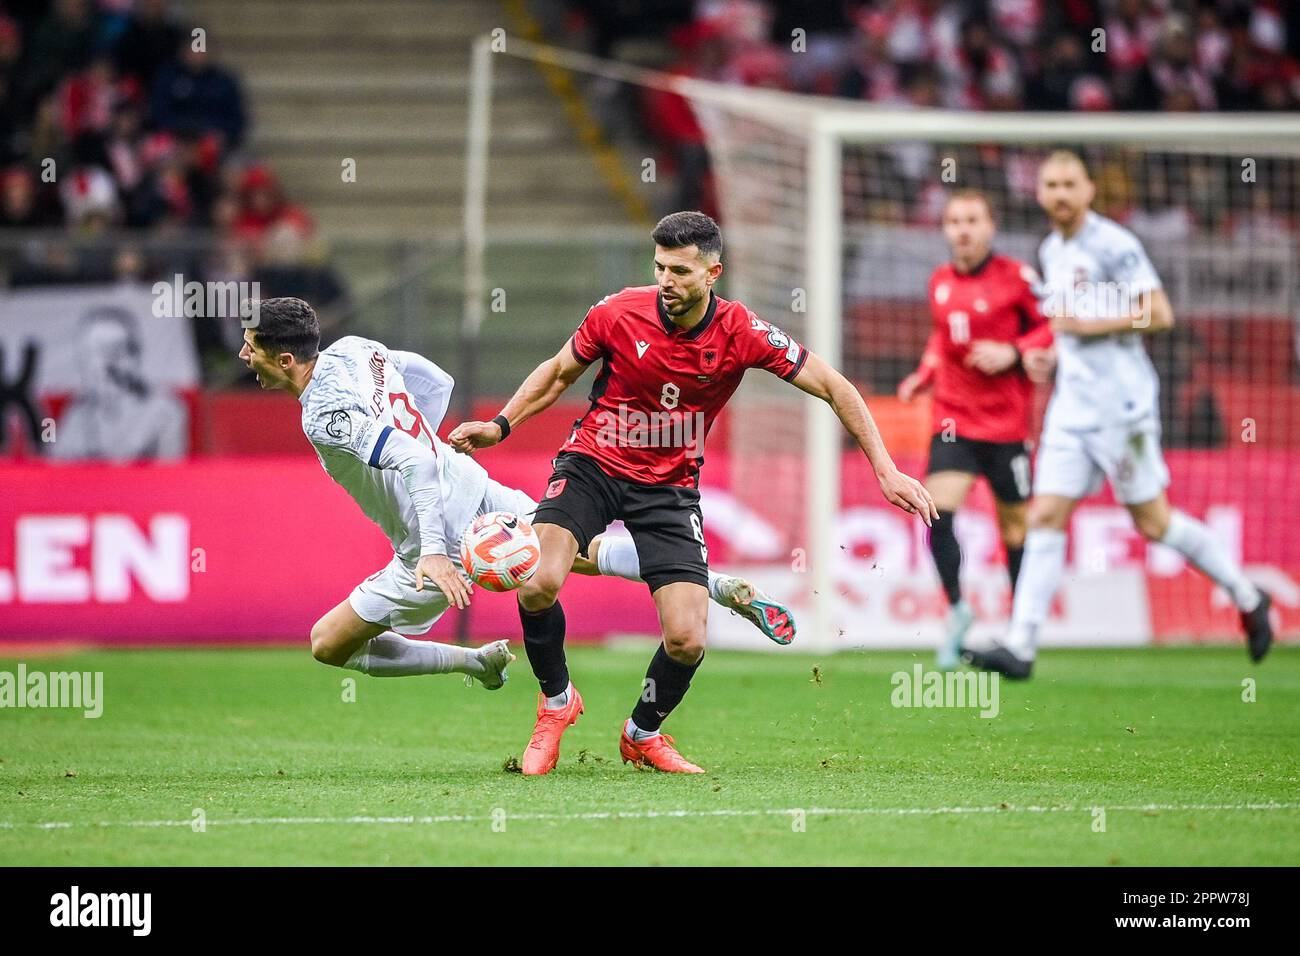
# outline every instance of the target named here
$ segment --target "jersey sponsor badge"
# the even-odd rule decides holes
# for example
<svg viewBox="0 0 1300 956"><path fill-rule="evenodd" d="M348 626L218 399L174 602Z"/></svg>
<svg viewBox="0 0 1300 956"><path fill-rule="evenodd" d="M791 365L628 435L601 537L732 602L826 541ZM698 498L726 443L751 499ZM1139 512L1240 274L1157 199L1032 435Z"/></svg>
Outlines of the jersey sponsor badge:
<svg viewBox="0 0 1300 956"><path fill-rule="evenodd" d="M781 350L787 349L791 344L791 340L785 333L775 326L771 326L767 336L768 341L771 346L776 349Z"/></svg>
<svg viewBox="0 0 1300 956"><path fill-rule="evenodd" d="M940 305L945 304L949 297L950 291L948 284L944 283L937 286L934 293L935 302Z"/></svg>
<svg viewBox="0 0 1300 956"><path fill-rule="evenodd" d="M561 478L553 481L549 484L544 495L544 499L551 499L560 495L563 491L567 483L567 478Z"/></svg>
<svg viewBox="0 0 1300 956"><path fill-rule="evenodd" d="M639 360L643 357L649 347L649 343L644 341L639 340L635 343Z"/></svg>

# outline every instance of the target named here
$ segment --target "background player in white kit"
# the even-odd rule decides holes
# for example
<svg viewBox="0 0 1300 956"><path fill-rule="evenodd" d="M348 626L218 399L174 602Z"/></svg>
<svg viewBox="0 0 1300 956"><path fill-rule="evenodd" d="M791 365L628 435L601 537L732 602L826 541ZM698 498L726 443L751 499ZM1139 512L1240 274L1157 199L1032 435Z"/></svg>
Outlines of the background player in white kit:
<svg viewBox="0 0 1300 956"><path fill-rule="evenodd" d="M256 303L257 327L246 329L240 357L253 370L261 387L293 393L302 404L302 426L326 472L352 496L366 515L382 529L393 545L394 557L385 568L360 583L347 598L317 621L309 633L313 656L319 661L377 676L459 673L473 676L489 689L502 687L511 655L504 640L475 649L406 638L427 632L450 605L463 609L469 602L469 583L452 559L464 530L476 516L496 510L529 516L537 505L526 493L499 484L471 457L452 453L435 435L448 406L454 382L449 374L421 356L353 335L342 338L321 352L318 320L309 303L297 298L275 298ZM577 559L573 570L590 575L609 574L640 582L638 555L631 539L602 537L594 541L589 560ZM710 574L710 597L761 627L758 609L764 602L777 604L741 578Z"/></svg>
<svg viewBox="0 0 1300 956"><path fill-rule="evenodd" d="M1170 479L1161 450L1157 399L1159 383L1140 336L1170 329L1174 320L1169 300L1139 240L1124 227L1090 210L1096 190L1080 157L1065 150L1052 153L1039 170L1037 198L1055 228L1039 248L1045 288L1044 313L1053 316L1058 373L1038 449L1023 561L1016 588L1010 629L1005 641L989 650L964 652L969 663L1019 679L1031 675L1038 635L1065 569L1067 523L1079 500L1099 490L1105 477L1118 501L1127 507L1139 532L1150 541L1166 544L1226 590L1239 609L1251 659L1259 661L1271 646L1270 597L1255 587L1204 524L1170 506L1165 491Z"/></svg>

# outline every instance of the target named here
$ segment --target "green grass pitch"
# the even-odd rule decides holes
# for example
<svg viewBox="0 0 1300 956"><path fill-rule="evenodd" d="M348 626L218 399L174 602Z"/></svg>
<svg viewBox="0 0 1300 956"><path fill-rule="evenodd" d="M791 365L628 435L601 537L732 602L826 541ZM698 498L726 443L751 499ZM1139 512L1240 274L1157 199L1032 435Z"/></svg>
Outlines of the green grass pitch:
<svg viewBox="0 0 1300 956"><path fill-rule="evenodd" d="M709 775L687 778L638 771L618 761L617 733L639 690L648 648L572 648L571 670L586 700L586 714L566 736L560 765L550 777L532 779L502 769L508 758L520 756L532 725L536 689L522 658L499 693L464 687L459 677L375 679L316 664L304 650L188 650L103 652L24 659L28 669L104 671L105 708L98 720L67 710L0 709L0 865L166 864L947 864L1218 865L1295 864L1300 847L1300 649L1282 648L1256 668L1239 647L1045 652L1032 683L1001 685L999 716L986 720L971 710L894 708L890 675L931 657L901 653L712 653L668 729ZM1255 678L1255 702L1243 701L1243 679ZM344 701L344 679L355 678L356 701ZM16 671L17 660L0 659L0 670Z"/></svg>

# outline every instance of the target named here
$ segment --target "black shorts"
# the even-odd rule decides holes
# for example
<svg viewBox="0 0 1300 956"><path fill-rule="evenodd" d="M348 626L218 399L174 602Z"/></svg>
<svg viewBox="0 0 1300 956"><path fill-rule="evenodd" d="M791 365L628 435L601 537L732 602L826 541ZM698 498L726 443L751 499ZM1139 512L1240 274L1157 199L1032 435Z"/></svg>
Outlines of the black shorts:
<svg viewBox="0 0 1300 956"><path fill-rule="evenodd" d="M987 442L956 436L951 441L944 441L940 432L932 436L927 474L948 471L956 471L986 477L995 496L1001 503L1020 503L1028 499L1031 489L1029 452L1025 442Z"/></svg>
<svg viewBox="0 0 1300 956"><path fill-rule="evenodd" d="M616 519L621 519L633 538L640 561L641 576L652 592L669 583L688 582L708 586L707 551L704 541L698 489L675 486L643 485L607 475L592 458L573 452L563 452L553 462L554 472L532 518L533 525L548 523L568 529L577 539L580 554L586 556L590 542Z"/></svg>

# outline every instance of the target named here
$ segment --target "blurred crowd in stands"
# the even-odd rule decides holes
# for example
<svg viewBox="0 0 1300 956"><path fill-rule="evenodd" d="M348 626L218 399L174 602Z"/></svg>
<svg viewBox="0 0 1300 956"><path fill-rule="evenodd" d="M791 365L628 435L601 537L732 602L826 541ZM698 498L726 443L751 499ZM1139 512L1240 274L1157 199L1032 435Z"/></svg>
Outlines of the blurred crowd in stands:
<svg viewBox="0 0 1300 956"><path fill-rule="evenodd" d="M876 104L969 110L1168 111L1270 111L1300 109L1300 2L1281 0L801 0L648 0L644 2L569 0L569 33L583 36L598 55L639 61L679 74L716 81L863 100ZM677 206L710 206L703 135L685 101L663 91L648 91L640 104L640 124L682 174Z"/></svg>
<svg viewBox="0 0 1300 956"><path fill-rule="evenodd" d="M0 229L48 230L43 237L4 251L4 274L10 286L164 276L180 271L214 279L248 279L252 270L300 259L314 229L308 214L287 200L274 172L245 152L249 118L239 78L221 63L212 36L178 18L170 0L0 0ZM192 260L198 253L177 238L206 230L219 244L204 243L200 264ZM140 237L139 244L95 243L96 237L121 230Z"/></svg>
<svg viewBox="0 0 1300 956"><path fill-rule="evenodd" d="M220 61L219 39L181 18L173 0L0 0L0 288L156 280L258 283L262 295L303 294L324 310L347 303L346 290L315 238L312 217L288 199L276 175L247 148L250 118L238 75ZM208 372L216 366L234 374L229 353L238 346L239 329L231 324L196 320L193 327Z"/></svg>
<svg viewBox="0 0 1300 956"><path fill-rule="evenodd" d="M1281 0L825 0L648 0L641 2L570 0L578 29L585 26L599 55L617 56L623 43L652 37L668 41L678 57L673 70L719 81L868 100L875 103L994 110L1286 110L1300 107L1300 6Z"/></svg>

